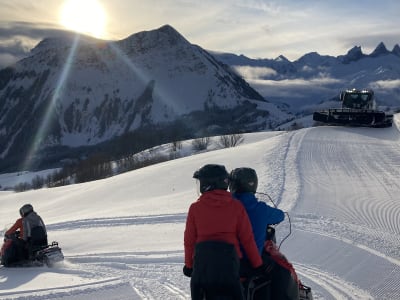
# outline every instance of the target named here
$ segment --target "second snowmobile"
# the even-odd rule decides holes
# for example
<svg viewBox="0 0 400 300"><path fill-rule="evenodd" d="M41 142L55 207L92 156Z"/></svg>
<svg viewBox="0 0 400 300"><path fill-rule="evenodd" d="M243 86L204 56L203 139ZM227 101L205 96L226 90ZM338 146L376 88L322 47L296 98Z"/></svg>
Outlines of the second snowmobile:
<svg viewBox="0 0 400 300"><path fill-rule="evenodd" d="M19 231L17 231L10 235L6 235L4 238L4 242L1 248L0 253L0 264L6 267L21 267L42 266L47 265L48 267L52 267L56 264L64 260L64 256L60 247L59 248L58 242L53 241L51 244L39 245L30 245L29 243L27 248L16 247L16 245L21 242L19 238ZM22 248L25 251L21 251Z"/></svg>

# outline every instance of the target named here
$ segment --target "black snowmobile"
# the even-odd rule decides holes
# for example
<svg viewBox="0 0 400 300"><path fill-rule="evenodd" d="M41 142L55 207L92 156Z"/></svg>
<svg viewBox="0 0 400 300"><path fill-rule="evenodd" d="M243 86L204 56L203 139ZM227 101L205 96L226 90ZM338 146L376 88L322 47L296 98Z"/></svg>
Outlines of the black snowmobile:
<svg viewBox="0 0 400 300"><path fill-rule="evenodd" d="M272 223L266 227L266 237L262 253L262 259L264 264L269 266L269 271L262 275L252 276L248 276L243 283L245 291L245 300L252 300L313 300L311 288L302 284L293 266L280 251L280 247L285 240L291 235L291 222L289 214L286 211L285 213L289 222L289 232L286 237L284 237L278 247L276 240L275 229ZM276 209L277 206L270 196L266 193L257 192L257 194L267 197L267 201L271 202Z"/></svg>
<svg viewBox="0 0 400 300"><path fill-rule="evenodd" d="M245 300L273 300L277 299L284 300L291 300L295 299L304 300L313 300L311 288L302 284L298 278L293 266L279 250L279 249L276 245L275 228L271 226L267 226L267 235L262 256L263 262L271 266L271 271L263 275L251 276L244 281L243 285L245 292Z"/></svg>
<svg viewBox="0 0 400 300"><path fill-rule="evenodd" d="M56 264L64 260L64 256L61 249L58 245L58 242L53 241L50 245L45 238L45 242L32 239L26 244L19 238L20 231L17 231L10 235L6 235L4 238L4 242L1 248L0 255L0 264L6 267L25 267L42 266L47 265L48 267L52 267ZM35 236L35 227L32 230L32 236Z"/></svg>

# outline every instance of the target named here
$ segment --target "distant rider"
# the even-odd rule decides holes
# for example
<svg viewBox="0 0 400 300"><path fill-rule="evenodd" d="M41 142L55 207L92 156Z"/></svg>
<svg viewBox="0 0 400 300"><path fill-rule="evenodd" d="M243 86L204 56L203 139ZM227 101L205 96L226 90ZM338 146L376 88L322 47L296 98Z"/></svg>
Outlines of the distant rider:
<svg viewBox="0 0 400 300"><path fill-rule="evenodd" d="M19 232L18 238L15 238L13 242L13 260L17 261L20 260L27 259L29 255L29 249L32 245L33 242L36 245L47 245L47 233L45 225L42 219L34 210L32 204L26 204L21 207L19 211L21 218L17 219L13 226L5 232L5 236L10 237L18 232Z"/></svg>

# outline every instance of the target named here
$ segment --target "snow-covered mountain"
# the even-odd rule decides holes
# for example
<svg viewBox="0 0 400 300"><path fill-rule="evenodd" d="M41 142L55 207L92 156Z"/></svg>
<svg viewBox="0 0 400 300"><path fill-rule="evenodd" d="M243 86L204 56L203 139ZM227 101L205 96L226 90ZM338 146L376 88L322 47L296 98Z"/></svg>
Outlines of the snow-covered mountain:
<svg viewBox="0 0 400 300"><path fill-rule="evenodd" d="M321 55L315 52L308 53L293 62L281 55L275 59L254 59L241 55L226 53L212 53L215 57L234 68L263 96L270 101L295 114L308 115L316 109L335 106L340 107L338 96L341 90L349 88L370 88L374 90L377 98L377 103L384 109L398 110L400 106L400 47L396 44L391 52L381 42L371 54L364 54L360 46L356 46L349 50L347 54L338 56Z"/></svg>
<svg viewBox="0 0 400 300"><path fill-rule="evenodd" d="M14 167L22 156L31 160L57 161L70 156L70 150L95 145L104 144L125 134L142 131L148 136L154 135L154 145L174 139L193 137L205 134L219 134L241 131L254 131L272 128L292 117L266 100L226 65L219 62L205 50L190 43L171 26L166 25L158 29L139 33L117 42L106 42L82 36L70 35L43 40L31 51L31 55L12 66L0 71L0 169Z"/></svg>

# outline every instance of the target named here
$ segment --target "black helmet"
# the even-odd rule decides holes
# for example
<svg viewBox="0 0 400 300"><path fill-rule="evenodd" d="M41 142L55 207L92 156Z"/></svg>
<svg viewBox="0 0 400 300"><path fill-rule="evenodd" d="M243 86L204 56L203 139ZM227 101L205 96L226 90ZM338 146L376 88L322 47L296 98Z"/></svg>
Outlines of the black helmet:
<svg viewBox="0 0 400 300"><path fill-rule="evenodd" d="M207 164L198 170L193 174L193 178L200 180L200 193L202 193L213 190L218 189L227 190L228 186L228 179L229 175L225 167L226 166L215 164Z"/></svg>
<svg viewBox="0 0 400 300"><path fill-rule="evenodd" d="M24 205L20 208L19 212L21 216L21 217L25 217L26 216L33 211L33 206L30 204L26 204Z"/></svg>
<svg viewBox="0 0 400 300"><path fill-rule="evenodd" d="M237 168L231 171L229 179L229 190L233 193L241 193L248 192L255 193L257 189L258 184L258 180L257 175L255 170L251 168L241 167L243 168Z"/></svg>

